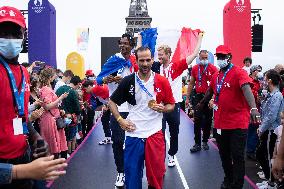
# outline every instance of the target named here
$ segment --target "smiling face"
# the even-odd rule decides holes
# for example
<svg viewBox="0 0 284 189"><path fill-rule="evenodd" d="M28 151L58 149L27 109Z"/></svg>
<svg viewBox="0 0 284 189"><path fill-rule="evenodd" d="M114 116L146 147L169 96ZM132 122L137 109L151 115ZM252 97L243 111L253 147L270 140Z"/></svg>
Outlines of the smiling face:
<svg viewBox="0 0 284 189"><path fill-rule="evenodd" d="M139 69L140 74L145 76L150 73L153 62L153 58L151 57L151 53L149 49L145 49L147 50L142 50L137 52L137 61Z"/></svg>
<svg viewBox="0 0 284 189"><path fill-rule="evenodd" d="M124 37L119 40L119 45L120 53L124 56L130 55L132 47L131 48L130 42L127 37Z"/></svg>
<svg viewBox="0 0 284 189"><path fill-rule="evenodd" d="M161 64L165 64L169 62L170 59L170 55L168 54L166 54L165 50L161 49L162 50L158 50L158 57L159 61Z"/></svg>

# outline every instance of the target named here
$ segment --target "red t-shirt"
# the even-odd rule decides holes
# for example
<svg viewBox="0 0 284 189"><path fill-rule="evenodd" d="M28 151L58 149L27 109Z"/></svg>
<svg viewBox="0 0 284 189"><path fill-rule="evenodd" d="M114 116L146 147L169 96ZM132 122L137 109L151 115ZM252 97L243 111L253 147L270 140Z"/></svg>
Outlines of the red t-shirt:
<svg viewBox="0 0 284 189"><path fill-rule="evenodd" d="M23 155L27 148L26 135L14 135L13 123L13 119L17 117L13 101L14 99L10 86L9 77L3 65L1 63L0 68L0 108L0 150L0 159L12 159ZM26 82L25 89L24 106L26 119L28 119L28 107L30 91L29 86L30 84L28 71L23 67L22 67ZM21 82L22 76L21 71L19 65L15 65L9 64L10 67L14 75L18 89L21 88Z"/></svg>
<svg viewBox="0 0 284 189"><path fill-rule="evenodd" d="M257 101L258 95L260 88L260 82L258 80L252 79L253 86L252 87L252 92L254 96L257 107L258 108L260 108L260 105Z"/></svg>
<svg viewBox="0 0 284 189"><path fill-rule="evenodd" d="M197 65L193 66L191 73L191 75L195 80L195 88L197 93L206 93L207 90L211 81L212 77L214 73L218 72L218 69L213 65L209 63L207 68L205 72L204 71L204 70L206 66L202 65ZM198 73L198 69L200 66L201 82L201 86L199 83Z"/></svg>
<svg viewBox="0 0 284 189"><path fill-rule="evenodd" d="M110 98L109 97L109 90L107 85L103 84L104 85L95 85L92 90L92 94L96 96L96 97L100 97L104 99Z"/></svg>
<svg viewBox="0 0 284 189"><path fill-rule="evenodd" d="M250 116L250 112L249 114L250 109L248 104L243 94L241 87L242 85L247 83L252 85L252 79L248 75L246 71L236 66L232 66L234 67L228 72L226 76L218 98L219 99L217 103L218 109L216 112L214 109L214 127L218 129L235 129L239 128L243 129L247 129L249 124ZM215 95L217 94L216 87L217 78L220 72L220 75L218 80L219 84L223 77L224 73L220 71L213 75L212 80L209 87L213 89Z"/></svg>
<svg viewBox="0 0 284 189"><path fill-rule="evenodd" d="M82 89L83 95L83 101L85 102L89 102L91 95L92 94L87 93L85 89Z"/></svg>

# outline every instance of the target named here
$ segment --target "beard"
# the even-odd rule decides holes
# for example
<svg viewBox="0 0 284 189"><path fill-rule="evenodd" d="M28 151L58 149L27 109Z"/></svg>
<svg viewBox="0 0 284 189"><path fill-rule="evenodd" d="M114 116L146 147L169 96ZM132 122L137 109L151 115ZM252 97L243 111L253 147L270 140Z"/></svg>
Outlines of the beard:
<svg viewBox="0 0 284 189"><path fill-rule="evenodd" d="M149 73L151 71L151 67L145 66L141 67L139 67L139 72L140 70L141 74L145 75Z"/></svg>

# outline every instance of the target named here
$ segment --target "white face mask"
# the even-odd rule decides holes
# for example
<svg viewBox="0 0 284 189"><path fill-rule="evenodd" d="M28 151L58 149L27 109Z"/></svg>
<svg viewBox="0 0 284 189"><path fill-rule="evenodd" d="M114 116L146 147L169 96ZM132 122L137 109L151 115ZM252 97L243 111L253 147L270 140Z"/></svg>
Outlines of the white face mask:
<svg viewBox="0 0 284 189"><path fill-rule="evenodd" d="M91 80L93 81L97 78L93 77L88 77L88 80Z"/></svg>
<svg viewBox="0 0 284 189"><path fill-rule="evenodd" d="M65 122L65 124L69 125L70 123L71 125L72 120L69 118L64 118Z"/></svg>
<svg viewBox="0 0 284 189"><path fill-rule="evenodd" d="M20 52L22 51L23 47L22 48L23 39L12 39L0 38L0 54L4 56L5 58L10 59L11 59L19 55Z"/></svg>
<svg viewBox="0 0 284 189"><path fill-rule="evenodd" d="M220 68L221 69L227 66L228 64L228 59L224 59L226 60L217 60L217 63Z"/></svg>
<svg viewBox="0 0 284 189"><path fill-rule="evenodd" d="M202 65L206 65L210 62L207 60L200 60L200 64Z"/></svg>
<svg viewBox="0 0 284 189"><path fill-rule="evenodd" d="M262 72L258 72L257 75L257 79L262 80L263 78L264 77Z"/></svg>

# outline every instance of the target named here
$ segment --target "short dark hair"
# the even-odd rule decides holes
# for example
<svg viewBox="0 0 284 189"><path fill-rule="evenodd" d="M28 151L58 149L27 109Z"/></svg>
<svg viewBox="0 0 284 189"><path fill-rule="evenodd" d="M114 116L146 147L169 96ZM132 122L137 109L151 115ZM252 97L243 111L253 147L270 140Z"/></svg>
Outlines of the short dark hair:
<svg viewBox="0 0 284 189"><path fill-rule="evenodd" d="M275 86L279 85L281 78L279 73L273 69L271 69L267 71L266 74L266 78L271 80L273 85Z"/></svg>
<svg viewBox="0 0 284 189"><path fill-rule="evenodd" d="M135 37L134 39L133 36L129 35L131 34L125 33L120 37L122 38L126 37L128 40L131 47L135 47L136 45ZM118 42L119 44L120 42L120 38Z"/></svg>
<svg viewBox="0 0 284 189"><path fill-rule="evenodd" d="M246 61L249 61L251 65L252 63L252 59L250 57L246 57L245 59L244 57L243 63L245 64Z"/></svg>
<svg viewBox="0 0 284 189"><path fill-rule="evenodd" d="M153 56L149 47L144 47L142 46L138 48L138 50L137 48L135 52L136 60L138 60L138 52L146 51L149 50L151 54L152 59L153 57Z"/></svg>
<svg viewBox="0 0 284 189"><path fill-rule="evenodd" d="M82 85L84 87L82 88L87 88L87 87L95 85L93 84L95 83L91 80L85 80Z"/></svg>
<svg viewBox="0 0 284 189"><path fill-rule="evenodd" d="M68 77L73 77L74 75L72 71L70 70L66 70L63 74L63 76Z"/></svg>
<svg viewBox="0 0 284 189"><path fill-rule="evenodd" d="M82 82L82 81L79 76L73 76L70 81L70 83L74 84L75 86Z"/></svg>
<svg viewBox="0 0 284 189"><path fill-rule="evenodd" d="M233 57L231 53L226 54L216 53L217 60L219 58L217 57L226 58L230 60L232 60L232 56Z"/></svg>

